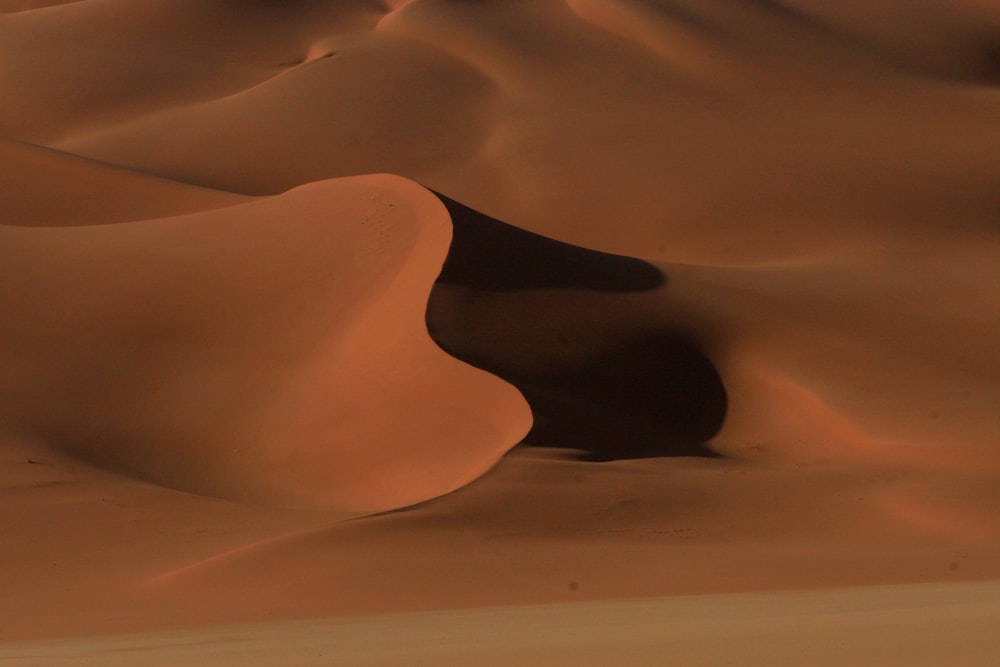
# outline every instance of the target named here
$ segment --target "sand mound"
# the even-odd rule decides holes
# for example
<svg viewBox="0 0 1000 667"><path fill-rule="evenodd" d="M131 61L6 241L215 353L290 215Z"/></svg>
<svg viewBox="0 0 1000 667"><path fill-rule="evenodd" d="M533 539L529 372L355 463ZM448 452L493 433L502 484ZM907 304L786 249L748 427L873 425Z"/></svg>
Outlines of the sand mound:
<svg viewBox="0 0 1000 667"><path fill-rule="evenodd" d="M0 5L0 13L12 13L26 11L59 5L69 4L83 0L4 0Z"/></svg>
<svg viewBox="0 0 1000 667"><path fill-rule="evenodd" d="M882 21L858 8L835 20L812 6L738 2L678 2L474 3L444 1L411 2L383 17L374 31L358 32L330 19L308 23L328 36L305 39L295 48L304 53L320 44L337 56L308 63L235 92L218 73L213 99L193 100L172 92L171 113L134 114L89 133L64 131L60 147L177 179L243 192L274 192L319 178L374 171L402 173L493 217L551 237L599 250L668 261L712 263L795 257L863 243L886 243L899 234L981 229L996 216L994 156L1000 149L992 124L997 104L992 88L902 65L888 52L896 42L864 40ZM926 20L972 27L982 12L926 9ZM660 44L709 69L679 66L648 44ZM944 44L968 44L973 38L942 31ZM87 25L63 22L51 29L87 31ZM86 109L64 102L58 108L79 116ZM918 28L902 21L896 30L908 36ZM901 6L887 16L915 15ZM691 34L688 43L675 37L678 30ZM67 97L62 87L44 94ZM930 45L920 57L935 59Z"/></svg>
<svg viewBox="0 0 1000 667"><path fill-rule="evenodd" d="M4 210L0 224L22 226L69 226L103 224L139 220L223 207L249 201L245 197L177 183L100 163L30 144L0 138L0 209Z"/></svg>
<svg viewBox="0 0 1000 667"><path fill-rule="evenodd" d="M325 36L328 29L340 33L371 27L380 16L382 4L376 0L295 4L269 2L152 0L138 4L124 0L85 0L44 10L0 15L0 92L8 101L0 115L0 133L33 140L47 141L81 132L93 131L172 109L236 94L286 73L309 60L310 46Z"/></svg>
<svg viewBox="0 0 1000 667"><path fill-rule="evenodd" d="M311 185L277 197L210 212L126 224L46 230L2 228L9 313L18 314L5 329L4 423L8 433L46 443L92 462L176 488L249 501L368 511L397 507L450 491L481 474L526 432L531 418L515 390L445 355L428 339L423 321L426 296L444 258L450 233L446 212L431 194L399 178L375 176Z"/></svg>

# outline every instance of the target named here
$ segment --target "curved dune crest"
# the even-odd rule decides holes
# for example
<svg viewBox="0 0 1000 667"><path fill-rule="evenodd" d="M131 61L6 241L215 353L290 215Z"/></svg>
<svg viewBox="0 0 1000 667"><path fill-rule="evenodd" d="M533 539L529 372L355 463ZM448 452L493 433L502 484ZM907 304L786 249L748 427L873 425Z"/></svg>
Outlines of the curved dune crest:
<svg viewBox="0 0 1000 667"><path fill-rule="evenodd" d="M3 0L0 4L0 13L13 13L67 4L71 4L77 2L81 2L84 0Z"/></svg>
<svg viewBox="0 0 1000 667"><path fill-rule="evenodd" d="M31 144L0 138L0 209L3 213L0 224L23 226L69 226L103 224L155 218L229 206L248 201L246 197L179 183L120 168Z"/></svg>
<svg viewBox="0 0 1000 667"><path fill-rule="evenodd" d="M473 3L448 0L417 0L388 11L354 9L368 24L287 10L284 21L310 25L310 31L289 29L273 46L305 58L318 46L335 56L280 70L267 70L235 35L232 40L243 68L205 48L195 79L209 62L216 74L195 97L171 77L152 90L142 109L132 104L135 87L110 79L107 114L84 131L74 121L92 108L44 79L26 98L17 85L36 65L11 52L12 99L31 108L8 121L12 135L31 139L36 120L51 111L39 102L59 96L62 119L51 119L51 146L187 182L251 194L273 193L317 179L371 172L399 173L515 226L592 249L663 261L715 264L781 260L855 244L886 243L913 229L938 234L980 229L997 214L995 160L1000 143L992 129L999 107L993 89L967 80L972 74L947 79L896 59L895 43L928 27L902 21L899 36L879 43L877 20L856 7L839 21L805 1L781 3L595 0ZM981 37L971 33L977 13L937 8L920 14L963 29L941 35L944 44L982 43L986 60L996 30L984 22ZM45 26L49 43L95 27L80 19ZM952 67L931 44L915 56L939 69ZM73 77L67 58L50 64L60 76ZM157 71L155 63L132 63L129 74ZM13 22L0 36L23 39ZM189 7L175 12L191 21ZM908 14L898 7L888 17Z"/></svg>
<svg viewBox="0 0 1000 667"><path fill-rule="evenodd" d="M379 0L344 0L336 2L285 3L230 0L195 2L172 0L84 0L37 11L0 14L0 93L8 100L0 112L0 135L14 133L18 138L44 142L119 125L150 115L237 94L285 74L307 60L311 45L332 33L346 35L372 27L385 11Z"/></svg>
<svg viewBox="0 0 1000 667"><path fill-rule="evenodd" d="M429 340L422 318L428 292L445 256L451 230L445 209L429 192L399 177L370 176L312 184L283 195L217 211L118 225L64 229L0 228L6 256L2 280L13 288L7 306L19 315L0 333L5 367L2 424L22 438L40 440L97 464L180 489L256 502L357 511L378 511L410 504L453 490L483 473L529 429L531 418L523 398L508 384L447 356Z"/></svg>

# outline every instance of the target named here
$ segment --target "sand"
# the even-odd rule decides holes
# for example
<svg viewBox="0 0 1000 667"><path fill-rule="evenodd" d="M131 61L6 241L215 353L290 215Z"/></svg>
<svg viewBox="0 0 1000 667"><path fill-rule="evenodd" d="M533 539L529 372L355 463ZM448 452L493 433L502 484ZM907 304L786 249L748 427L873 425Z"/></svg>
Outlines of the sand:
<svg viewBox="0 0 1000 667"><path fill-rule="evenodd" d="M0 663L24 659L55 667L82 665L106 667L130 665L268 665L288 663L305 666L349 663L358 666L468 664L485 665L534 664L570 664L593 665L681 663L766 665L805 661L817 665L950 664L960 655L966 665L992 665L1000 642L991 632L998 620L996 583L961 586L928 585L736 596L729 595L663 598L617 603L583 603L499 608L245 626L231 626L195 631L42 642L17 642L0 647Z"/></svg>
<svg viewBox="0 0 1000 667"><path fill-rule="evenodd" d="M471 665L589 655L595 665L631 649L640 664L655 650L700 659L790 660L800 648L830 660L909 665L949 653L952 664L990 664L1000 570L1000 131L1000 11L988 2L672 0L243 2L84 0L0 4L0 412L0 663L56 663L82 651L141 650L148 665L208 643L241 664L283 664L318 636L356 626L373 638L411 633L382 653L342 647L354 664L441 664L427 638L452 619L474 633L509 623L510 636L460 653ZM790 648L762 629L794 616L803 642ZM543 646L517 639L534 616L559 639ZM244 662L246 625L254 623L259 663ZM847 597L832 626L814 608ZM592 636L577 629L611 613L617 619ZM727 645L706 644L717 623L735 638ZM857 640L838 654L830 626ZM879 606L878 631L865 624L865 605ZM641 633L629 618L659 614ZM656 639L682 620L688 631Z"/></svg>

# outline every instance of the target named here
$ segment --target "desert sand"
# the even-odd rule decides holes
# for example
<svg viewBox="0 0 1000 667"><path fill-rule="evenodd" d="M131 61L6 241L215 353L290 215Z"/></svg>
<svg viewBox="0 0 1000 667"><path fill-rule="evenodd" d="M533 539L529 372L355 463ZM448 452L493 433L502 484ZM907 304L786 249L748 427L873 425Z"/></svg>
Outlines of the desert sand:
<svg viewBox="0 0 1000 667"><path fill-rule="evenodd" d="M333 664L368 666L466 664L501 666L513 664L736 664L758 666L804 662L822 666L895 664L903 658L910 665L952 664L960 655L964 665L993 665L1000 642L993 633L996 583L968 585L923 585L768 594L687 596L627 602L557 604L291 622L217 627L202 630L31 642L12 642L0 647L0 661L30 660L53 667L123 667L136 664L167 667L174 665L260 665L293 664L308 667Z"/></svg>
<svg viewBox="0 0 1000 667"><path fill-rule="evenodd" d="M472 664L651 663L665 651L685 663L807 661L817 664L995 664L1000 613L1000 64L1000 5L984 0L481 0L316 1L180 0L0 1L0 526L0 664L254 664ZM442 654L430 638L444 636L454 652Z"/></svg>

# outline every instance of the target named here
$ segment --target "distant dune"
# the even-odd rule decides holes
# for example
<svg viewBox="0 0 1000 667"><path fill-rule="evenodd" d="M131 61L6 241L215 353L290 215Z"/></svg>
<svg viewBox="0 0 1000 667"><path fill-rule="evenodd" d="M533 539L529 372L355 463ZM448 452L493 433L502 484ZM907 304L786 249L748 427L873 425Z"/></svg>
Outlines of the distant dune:
<svg viewBox="0 0 1000 667"><path fill-rule="evenodd" d="M251 200L239 195L187 185L86 159L32 144L0 138L0 157L6 165L17 166L0 172L0 186L3 190L4 224L14 226L76 226L128 222L230 206Z"/></svg>
<svg viewBox="0 0 1000 667"><path fill-rule="evenodd" d="M986 1L642 0L181 1L0 2L0 420L0 580L0 639L51 638L290 619L673 595L997 579L1000 563L1000 5Z"/></svg>

